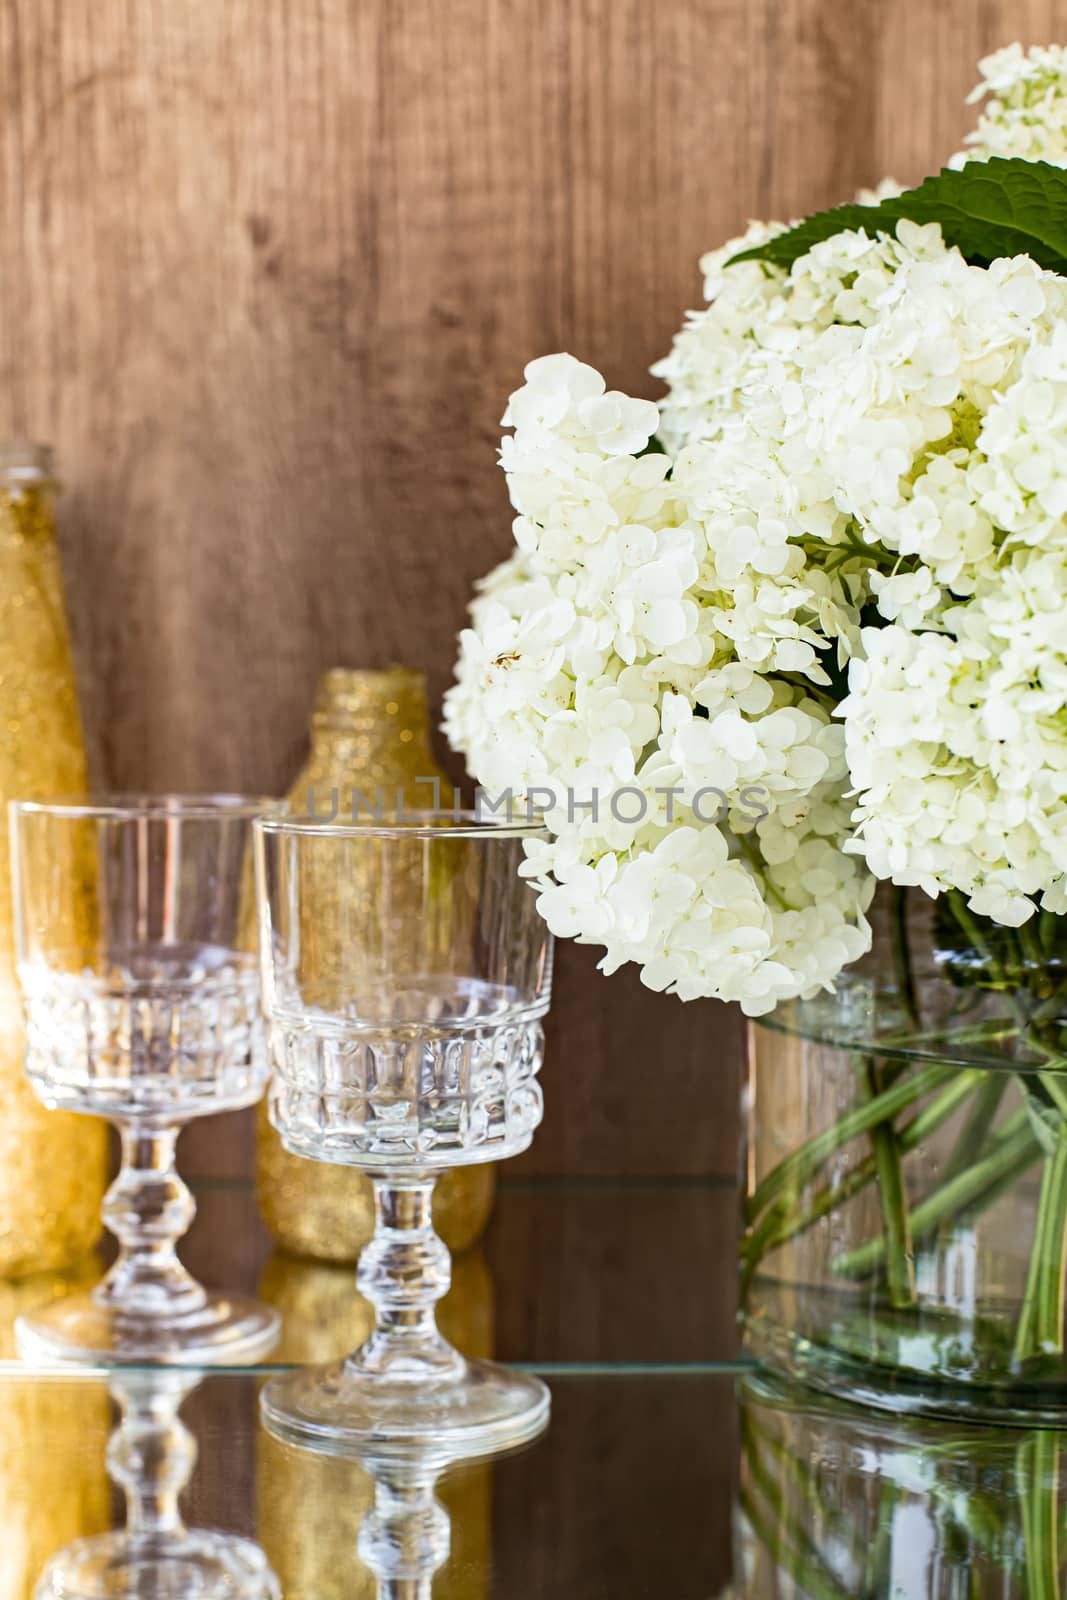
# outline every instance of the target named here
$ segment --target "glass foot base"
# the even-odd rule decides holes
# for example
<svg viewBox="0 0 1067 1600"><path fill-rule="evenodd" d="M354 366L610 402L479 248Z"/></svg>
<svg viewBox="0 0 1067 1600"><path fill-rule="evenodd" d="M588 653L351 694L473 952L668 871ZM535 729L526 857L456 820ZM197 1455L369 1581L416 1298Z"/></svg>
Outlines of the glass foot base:
<svg viewBox="0 0 1067 1600"><path fill-rule="evenodd" d="M209 1530L191 1530L167 1540L140 1541L120 1532L78 1541L54 1557L43 1573L34 1592L34 1600L144 1600L187 1600L199 1596L231 1600L278 1600L281 1591L261 1549L249 1540Z"/></svg>
<svg viewBox="0 0 1067 1600"><path fill-rule="evenodd" d="M209 1293L203 1305L175 1319L123 1317L88 1295L64 1297L18 1319L15 1330L18 1353L25 1359L58 1363L75 1362L104 1365L151 1364L189 1366L244 1365L269 1355L279 1335L279 1313L249 1297Z"/></svg>
<svg viewBox="0 0 1067 1600"><path fill-rule="evenodd" d="M261 1395L261 1408L266 1428L285 1442L331 1454L365 1457L415 1452L445 1462L515 1447L534 1438L548 1424L550 1392L538 1378L492 1362L465 1361L460 1377L439 1382L397 1381L362 1374L352 1362L292 1371L269 1381Z"/></svg>
<svg viewBox="0 0 1067 1600"><path fill-rule="evenodd" d="M1045 1383L998 1374L953 1377L934 1371L905 1370L874 1359L869 1361L754 1317L744 1319L743 1351L772 1377L797 1382L833 1400L898 1416L911 1416L960 1421L1063 1429L1067 1424L1067 1374L1052 1375ZM922 1335L917 1333L914 1342L917 1349Z"/></svg>

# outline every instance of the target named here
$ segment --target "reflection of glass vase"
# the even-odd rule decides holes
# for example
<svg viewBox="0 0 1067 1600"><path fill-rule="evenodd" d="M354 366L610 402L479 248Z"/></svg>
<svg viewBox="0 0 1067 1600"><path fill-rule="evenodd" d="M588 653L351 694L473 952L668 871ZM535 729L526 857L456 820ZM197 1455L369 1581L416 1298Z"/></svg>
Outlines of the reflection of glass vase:
<svg viewBox="0 0 1067 1600"><path fill-rule="evenodd" d="M0 714L5 730L0 746L0 800L85 791L87 782L54 521L54 492L48 452L32 446L0 445ZM76 1261L90 1249L101 1231L100 1209L106 1181L106 1129L93 1119L45 1110L24 1077L22 1011L15 979L9 855L0 848L0 1090L4 1109L0 1127L0 1276L40 1272ZM84 905L87 926L92 914L87 895Z"/></svg>
<svg viewBox="0 0 1067 1600"><path fill-rule="evenodd" d="M261 1431L257 1453L258 1532L287 1600L366 1600L376 1594L374 1575L357 1554L362 1527L375 1502L375 1481L356 1463L297 1449ZM273 1359L283 1362L313 1363L340 1358L370 1333L374 1322L373 1307L359 1294L353 1273L341 1267L292 1258L276 1251L267 1263L258 1287L260 1298L281 1312L283 1333ZM449 1474L436 1492L451 1522L451 1554L433 1583L433 1600L476 1600L490 1593L491 1471L488 1465L476 1464ZM477 1248L453 1259L452 1286L437 1311L443 1334L471 1357L490 1358L493 1352L493 1283L484 1254Z"/></svg>
<svg viewBox="0 0 1067 1600"><path fill-rule="evenodd" d="M0 1385L0 1600L28 1600L43 1565L57 1547L104 1530L110 1525L111 1495L103 1460L112 1412L105 1386L96 1379L72 1380L10 1373ZM14 1323L23 1312L62 1295L85 1290L101 1277L102 1265L91 1255L73 1268L0 1284L0 1360L13 1360L15 1355Z"/></svg>
<svg viewBox="0 0 1067 1600"><path fill-rule="evenodd" d="M224 1597L228 1600L281 1600L281 1591L260 1546L233 1533L185 1526L178 1503L196 1462L196 1442L177 1414L181 1403L199 1382L199 1375L145 1369L112 1376L111 1388L121 1416L107 1446L107 1468L126 1496L125 1528L74 1542L57 1552L46 1565L35 1591L35 1600L188 1600L195 1596Z"/></svg>
<svg viewBox="0 0 1067 1600"><path fill-rule="evenodd" d="M288 795L292 812L301 816L313 806L317 815L328 815L335 803L341 816L351 815L354 791L364 811L381 801L386 813L396 808L398 790L408 811L452 804L452 790L431 752L424 676L414 671L395 667L386 671L331 670L322 677L313 718L310 755ZM257 1193L263 1217L278 1243L291 1254L336 1262L355 1262L374 1232L374 1201L371 1180L357 1169L308 1161L286 1151L272 1126L265 1102L259 1106L257 1138ZM482 1234L492 1208L496 1171L488 1164L449 1171L438 1183L434 1199L434 1225L453 1253L465 1250ZM417 914L417 885L413 885L413 914ZM438 783L440 799L435 799L432 778Z"/></svg>
<svg viewBox="0 0 1067 1600"><path fill-rule="evenodd" d="M740 1490L735 1527L735 1593L739 1600L852 1600L856 1596L898 1596L913 1600L958 1600L962 1597L1023 1597L1057 1600L1067 1589L1067 1543L1061 1538L1067 1499L1067 1449L1057 1431L888 1416L835 1401L784 1380L753 1375L741 1387L742 1449Z"/></svg>

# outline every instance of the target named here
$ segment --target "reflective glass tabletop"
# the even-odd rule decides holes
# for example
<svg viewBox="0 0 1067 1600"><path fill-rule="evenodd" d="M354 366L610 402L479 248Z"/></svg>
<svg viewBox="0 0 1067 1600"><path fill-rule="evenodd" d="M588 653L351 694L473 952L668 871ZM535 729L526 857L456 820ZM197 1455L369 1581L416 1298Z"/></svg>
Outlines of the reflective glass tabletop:
<svg viewBox="0 0 1067 1600"><path fill-rule="evenodd" d="M261 1424L258 1394L272 1369L345 1354L368 1325L351 1270L294 1261L272 1251L246 1184L202 1185L186 1258L201 1279L257 1292L282 1312L282 1340L269 1365L205 1373L157 1369L56 1374L15 1359L12 1319L35 1300L91 1281L99 1263L60 1278L0 1287L0 1598L139 1595L156 1600L240 1600L247 1596L318 1600L357 1596L599 1600L742 1600L843 1600L847 1597L1055 1597L1067 1592L1067 1442L1050 1432L882 1418L762 1377L737 1362L732 1281L737 1198L731 1186L699 1183L503 1183L484 1244L458 1259L443 1316L450 1337L469 1354L490 1354L541 1372L553 1392L548 1431L518 1453L448 1467L411 1457L385 1465L310 1453L274 1439ZM138 1538L147 1526L157 1531L149 1560Z"/></svg>

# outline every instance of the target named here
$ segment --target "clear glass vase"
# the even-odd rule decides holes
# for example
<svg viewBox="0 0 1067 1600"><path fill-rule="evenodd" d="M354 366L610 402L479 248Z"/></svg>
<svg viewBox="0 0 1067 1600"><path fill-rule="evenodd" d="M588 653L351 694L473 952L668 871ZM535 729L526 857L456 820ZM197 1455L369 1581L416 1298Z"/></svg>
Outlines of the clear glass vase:
<svg viewBox="0 0 1067 1600"><path fill-rule="evenodd" d="M740 1260L745 1348L771 1367L837 1393L899 1410L1061 1420L1067 1415L1064 1299L1067 1285L1067 984L1064 919L1043 915L1022 929L999 928L973 917L962 900L897 893L878 910L873 954L840 980L835 994L787 1006L751 1029L746 1095L746 1227Z"/></svg>

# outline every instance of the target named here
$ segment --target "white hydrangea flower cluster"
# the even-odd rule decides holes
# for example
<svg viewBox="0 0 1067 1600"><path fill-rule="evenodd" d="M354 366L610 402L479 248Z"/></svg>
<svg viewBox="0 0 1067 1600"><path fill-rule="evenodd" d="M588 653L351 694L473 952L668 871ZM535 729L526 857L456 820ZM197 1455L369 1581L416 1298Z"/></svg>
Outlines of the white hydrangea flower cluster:
<svg viewBox="0 0 1067 1600"><path fill-rule="evenodd" d="M602 376L565 354L532 362L506 413L502 459L515 512L515 553L481 584L446 707L445 730L486 790L527 794L545 811L550 837L529 847L527 867L554 932L604 946L604 971L633 960L651 988L736 1001L752 1016L828 985L870 942L866 916L876 876L936 892L961 888L976 912L1018 926L1039 907L1067 913L1067 282L1023 257L970 267L936 227L900 222L894 238L846 232L819 243L787 272L760 262L729 264L732 255L778 231L762 224L703 260L708 307L690 317L658 371L670 389L660 407L606 390ZM983 67L1003 95L1027 77L1009 51Z"/></svg>
<svg viewBox="0 0 1067 1600"><path fill-rule="evenodd" d="M1035 47L1025 50L1017 43L991 54L978 64L982 79L969 96L969 104L988 98L975 130L965 139L966 149L954 156L948 165L958 168L968 161L993 157L1013 157L1067 166L1067 50L1059 46Z"/></svg>
<svg viewBox="0 0 1067 1600"><path fill-rule="evenodd" d="M716 995L759 1015L789 995L817 990L866 949L870 877L840 846L849 826L843 731L815 686L827 678L817 653L829 643L818 617L859 616L848 583L808 564L801 544L789 543L782 508L769 508L754 541L732 538L726 519L688 505L663 454L641 454L659 422L656 407L604 391L603 378L567 355L533 361L504 418L515 429L501 450L514 506L517 553L484 581L462 640L457 685L446 698L446 731L487 791L521 791L543 806L552 838L530 846L528 868L541 890L540 907L556 933L605 946L604 971L636 960L648 985L690 997Z"/></svg>
<svg viewBox="0 0 1067 1600"><path fill-rule="evenodd" d="M973 911L1010 927L1027 922L1039 897L1045 909L1064 914L1067 907L1067 552L1032 549L1017 550L984 577L972 599L945 612L944 631L915 631L899 624L863 631L864 655L851 666L849 695L842 704L851 779L860 791L858 838L845 848L860 850L877 877L919 886L932 895L949 886L965 891Z"/></svg>
<svg viewBox="0 0 1067 1600"><path fill-rule="evenodd" d="M994 367L978 352L970 389L957 405L951 449L931 455L920 474L911 464L883 507L869 507L868 534L911 560L894 575L871 578L879 612L893 626L863 630L861 651L850 672L850 693L838 710L845 723L850 777L859 794L857 848L878 877L927 890L963 889L973 910L1011 927L1026 922L1037 906L1063 913L1067 903L1067 498L1067 281L1040 272L1024 259L961 271L1009 286L999 314L980 308ZM996 326L1010 306L1021 321L1013 335ZM942 492L933 498L927 486L938 468ZM972 446L953 441L971 434Z"/></svg>

